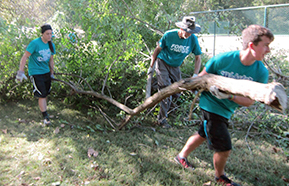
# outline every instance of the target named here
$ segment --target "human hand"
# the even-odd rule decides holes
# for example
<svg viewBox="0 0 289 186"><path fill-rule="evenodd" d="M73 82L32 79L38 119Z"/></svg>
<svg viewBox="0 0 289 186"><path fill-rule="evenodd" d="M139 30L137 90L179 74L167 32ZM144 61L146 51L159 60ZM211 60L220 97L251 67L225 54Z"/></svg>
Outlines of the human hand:
<svg viewBox="0 0 289 186"><path fill-rule="evenodd" d="M153 72L153 68L150 66L147 72L147 76L148 75Z"/></svg>
<svg viewBox="0 0 289 186"><path fill-rule="evenodd" d="M50 75L51 79L54 79L54 74L52 74Z"/></svg>
<svg viewBox="0 0 289 186"><path fill-rule="evenodd" d="M227 99L233 96L230 94L224 93L219 90L216 86L211 86L210 89L211 94L218 98L219 99Z"/></svg>
<svg viewBox="0 0 289 186"><path fill-rule="evenodd" d="M23 79L27 80L27 78L24 73L24 71L19 71L21 70L17 71L16 79L15 80L17 83L22 82Z"/></svg>
<svg viewBox="0 0 289 186"><path fill-rule="evenodd" d="M197 74L193 74L192 78L193 76L193 78L199 76Z"/></svg>

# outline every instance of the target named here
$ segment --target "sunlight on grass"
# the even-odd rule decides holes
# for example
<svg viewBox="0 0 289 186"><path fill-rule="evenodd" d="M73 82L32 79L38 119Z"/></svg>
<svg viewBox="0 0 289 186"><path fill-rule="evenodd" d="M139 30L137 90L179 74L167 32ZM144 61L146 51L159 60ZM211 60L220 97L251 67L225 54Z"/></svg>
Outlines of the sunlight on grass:
<svg viewBox="0 0 289 186"><path fill-rule="evenodd" d="M134 185L138 186L149 185L168 185L185 186L189 185L198 186L211 181L214 185L213 151L210 151L204 143L189 155L188 159L196 167L194 171L185 170L175 163L173 159L183 146L190 135L197 131L197 126L192 127L174 128L166 130L157 127L153 130L149 127L140 127L128 130L114 132L85 130L87 115L61 104L50 101L52 114L58 116L52 119L54 125L50 127L45 127L38 121L39 113L35 112L36 106L31 107L19 106L29 104L28 102L8 105L6 110L0 105L0 113L2 117L0 121L0 143L1 147L0 156L0 183L7 186L22 185L120 185ZM275 140L253 135L245 141L246 132L230 130L232 134L233 149L225 169L228 176L244 186L285 185L282 179L288 177L288 149L281 148ZM88 148L92 148L98 153L96 157L88 157ZM23 121L19 121L19 117L23 117ZM102 121L98 117L94 120ZM21 115L24 111L25 115Z"/></svg>

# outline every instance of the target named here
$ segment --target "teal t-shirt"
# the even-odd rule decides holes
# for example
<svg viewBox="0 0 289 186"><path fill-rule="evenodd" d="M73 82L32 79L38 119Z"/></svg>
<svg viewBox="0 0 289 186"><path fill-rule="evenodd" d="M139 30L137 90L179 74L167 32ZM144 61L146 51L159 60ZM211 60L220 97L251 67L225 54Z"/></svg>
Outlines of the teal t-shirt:
<svg viewBox="0 0 289 186"><path fill-rule="evenodd" d="M206 72L209 73L223 76L236 79L244 79L254 81L261 83L268 83L268 77L269 73L267 69L261 61L256 61L252 65L248 66L243 65L240 60L240 51L232 51L230 52L223 53L213 57L209 60L205 66L206 68ZM200 98L199 107L209 112L217 114L229 119L239 105L236 103L228 99L219 99L214 96L208 91L204 91Z"/></svg>
<svg viewBox="0 0 289 186"><path fill-rule="evenodd" d="M160 40L159 42L160 46L162 49L160 53L159 53L157 57L161 59L171 66L176 67L180 66L183 62L183 61L186 57L188 55L192 52L196 55L200 55L202 54L197 37L193 34L188 38L186 39L181 39L178 35L178 30L180 29L174 29L166 32Z"/></svg>
<svg viewBox="0 0 289 186"><path fill-rule="evenodd" d="M29 58L28 67L28 72L29 76L34 75L44 74L50 72L49 63L50 57L55 54L55 46L53 43L54 53L51 53L48 42L45 44L40 37L39 38L32 40L27 47L26 50L27 51L31 54Z"/></svg>

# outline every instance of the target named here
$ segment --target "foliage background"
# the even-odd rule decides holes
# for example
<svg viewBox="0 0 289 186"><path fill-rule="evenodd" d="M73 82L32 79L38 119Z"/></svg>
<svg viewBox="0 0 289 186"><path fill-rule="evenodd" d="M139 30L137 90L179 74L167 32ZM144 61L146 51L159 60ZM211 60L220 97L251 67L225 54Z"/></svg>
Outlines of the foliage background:
<svg viewBox="0 0 289 186"><path fill-rule="evenodd" d="M0 6L0 99L3 110L6 104L16 102L20 100L33 100L31 83L27 81L21 84L16 84L14 80L22 56L26 47L32 39L40 36L39 27L46 22L52 25L55 37L52 39L56 46L57 54L55 58L55 71L63 74L68 73L83 77L95 91L100 92L132 108L141 104L145 96L146 72L150 61L150 57L158 40L165 31L175 27L174 23L191 12L211 10L288 3L284 0L273 0L259 1L255 0L237 1L230 1L210 0L206 1L188 0L184 1L176 0L171 1L157 0L144 1L140 0L127 1L123 0L65 0L61 1L51 0L36 0L16 1L2 0ZM242 131L247 137L256 133L264 140L270 138L273 144L280 148L284 157L289 157L288 150L289 142L288 138L289 128L288 110L283 115L264 105L257 103L251 107L238 109L230 121L234 130ZM102 119L105 113L112 120L120 121L125 117L125 113L106 101L89 96L75 94L66 86L58 82L54 82L51 98L68 105L82 113L89 120L76 126L80 130L89 133L97 131L105 133L113 130L107 122ZM176 127L189 127L193 124L183 120L187 115L194 95L189 92L185 92L178 101L176 109L170 113L170 122ZM285 77L279 76L271 71L270 76L270 81L278 81L288 88L288 63L287 50L267 57L270 65ZM127 130L140 125L151 126L158 111L158 106L138 116L127 126ZM190 77L193 72L193 56L189 56L182 66L183 77ZM89 87L76 78L69 78L68 80L85 89ZM199 122L199 111L197 107L193 116L194 121ZM202 54L202 66L208 60L209 56ZM199 36L199 40L209 30L205 29ZM67 76L60 75L55 78L67 80ZM232 26L232 33L240 34L236 28ZM223 19L230 19L230 15L222 14ZM4 115L0 115L1 120L6 122ZM64 123L68 120L60 120L59 124ZM284 24L288 24L284 18ZM155 146L157 140L153 140ZM161 152L162 156L167 152Z"/></svg>
<svg viewBox="0 0 289 186"><path fill-rule="evenodd" d="M44 23L52 24L54 35L53 41L58 49L55 58L55 71L64 74L71 74L80 76L96 91L109 96L119 102L124 103L132 109L143 102L145 94L146 76L147 68L150 62L150 57L157 42L165 31L175 27L174 23L180 20L184 16L196 11L241 7L240 2L214 1L182 1L176 0L168 2L159 0L151 1L145 1L137 0L133 1L117 0L98 1L94 0L86 1L81 0L47 1L32 0L17 2L5 0L0 6L1 11L0 24L0 35L2 39L0 47L0 65L1 69L0 100L4 101L22 99L33 99L31 85L28 81L18 85L14 81L14 77L25 49L31 40L40 36L39 27ZM61 98L67 103L72 104L77 108L84 110L88 107L86 111L91 117L101 114L95 108L100 108L111 117L120 120L125 116L124 112L107 102L90 96L76 95L62 83L54 82L52 96L56 98ZM266 57L272 67L282 74L288 74L286 51ZM189 56L181 67L184 78L192 76L193 68L193 56ZM284 1L244 1L241 6L255 6L286 3ZM194 95L185 92L179 102L184 108L188 106ZM218 15L221 19L216 20L219 29L224 28L221 23L225 20L232 20L232 14L223 13ZM287 87L287 80L271 72L269 81L280 81ZM90 88L78 78L70 78L69 81L84 89ZM183 109L177 109L174 123L180 126L179 118L183 117ZM209 29L208 24L210 20L204 21L203 31L198 37L202 41L202 34L207 33ZM238 35L244 26L225 28ZM204 53L202 57L202 66L210 58ZM58 75L57 79L68 80L65 75ZM155 115L158 110L158 106L150 114ZM261 21L263 17L254 18ZM148 115L144 113L141 119ZM283 25L288 24L284 20ZM204 19L208 14L200 19Z"/></svg>
<svg viewBox="0 0 289 186"><path fill-rule="evenodd" d="M27 99L32 99L31 84L27 81L21 85L14 82L14 77L25 49L31 40L40 36L39 27L44 23L52 24L54 35L53 41L57 47L57 54L55 58L55 71L64 74L71 74L81 76L93 89L133 108L142 103L145 94L146 76L147 68L150 62L150 57L157 42L165 31L175 27L174 23L180 20L183 16L195 11L234 8L240 6L240 2L214 1L184 1L176 0L168 2L159 0L151 1L145 1L137 0L133 1L115 0L99 1L95 0L85 1L81 0L47 1L32 0L17 2L5 0L1 5L0 30L1 41L0 50L1 69L0 100L4 101L22 98ZM63 98L65 102L72 104L80 109L85 105L101 107L109 115L121 119L125 116L121 110L103 100L98 100L92 97L74 94L64 85L60 83L55 83L52 96ZM284 74L288 74L286 51L277 56L273 55L268 57L271 66ZM191 77L193 70L193 56L189 56L182 66L183 77ZM284 1L244 1L242 6L255 6L286 3ZM222 29L222 21L231 19L232 14L219 14L220 18L218 28ZM80 79L68 79L84 89L89 88ZM286 86L287 82L280 79L274 73L270 73L270 81L280 81ZM182 102L189 103L194 95L184 94ZM237 27L230 27L232 33L240 34L243 26ZM202 34L207 33L209 28L205 25L208 20L204 22L203 30L198 39L202 40ZM201 56L203 66L209 58L205 53ZM89 114L93 116L95 111L89 109ZM64 79L64 76L57 76L58 79ZM262 16L255 19L263 20ZM284 21L284 26L288 23Z"/></svg>

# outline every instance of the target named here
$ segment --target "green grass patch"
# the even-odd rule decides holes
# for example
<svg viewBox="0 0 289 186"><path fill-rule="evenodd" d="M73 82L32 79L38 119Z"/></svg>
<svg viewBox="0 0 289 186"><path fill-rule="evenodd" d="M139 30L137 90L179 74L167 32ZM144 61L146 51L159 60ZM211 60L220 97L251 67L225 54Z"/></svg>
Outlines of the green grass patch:
<svg viewBox="0 0 289 186"><path fill-rule="evenodd" d="M41 115L36 100L26 100L7 103L0 106L0 171L0 185L12 186L19 185L141 185L173 185L177 186L188 185L202 185L209 182L214 186L214 170L212 160L213 153L204 143L187 158L197 167L193 172L184 170L175 163L173 159L183 146L189 136L197 131L198 126L176 126L171 129L164 129L157 127L150 123L145 123L125 130L114 132L106 130L98 130L92 126L104 124L106 121L99 117L88 119L87 115L58 100L49 101L48 109L54 126L48 127L42 126ZM269 137L265 135L251 135L245 141L246 131L236 129L230 129L233 145L233 150L226 167L227 175L235 181L245 186L287 185L289 165L288 159L288 148L281 148L274 137ZM97 156L88 157L88 151L89 147L98 152Z"/></svg>

